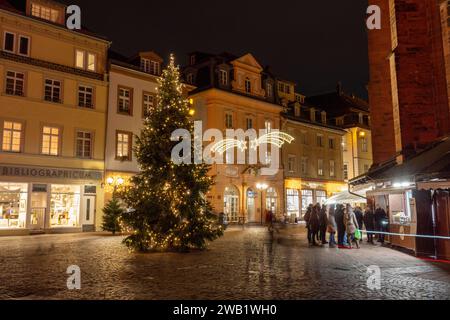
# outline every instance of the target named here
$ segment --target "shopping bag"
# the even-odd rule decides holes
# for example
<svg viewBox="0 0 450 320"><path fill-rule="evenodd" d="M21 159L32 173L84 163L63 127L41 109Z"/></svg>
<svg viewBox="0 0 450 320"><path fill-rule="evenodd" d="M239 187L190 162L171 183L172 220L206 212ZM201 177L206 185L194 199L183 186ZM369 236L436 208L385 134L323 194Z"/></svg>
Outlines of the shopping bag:
<svg viewBox="0 0 450 320"><path fill-rule="evenodd" d="M361 231L358 229L355 231L355 238L356 240L360 240L362 237Z"/></svg>

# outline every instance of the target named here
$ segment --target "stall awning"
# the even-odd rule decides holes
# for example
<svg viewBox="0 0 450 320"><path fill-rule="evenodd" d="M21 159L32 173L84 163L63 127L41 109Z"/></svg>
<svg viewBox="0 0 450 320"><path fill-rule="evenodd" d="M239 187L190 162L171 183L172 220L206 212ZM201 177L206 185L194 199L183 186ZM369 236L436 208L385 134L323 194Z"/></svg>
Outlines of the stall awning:
<svg viewBox="0 0 450 320"><path fill-rule="evenodd" d="M327 205L338 204L356 204L365 203L367 202L365 198L364 199L365 194L361 194L360 196L353 194L348 191L344 191L342 192L337 194L329 198L326 202Z"/></svg>

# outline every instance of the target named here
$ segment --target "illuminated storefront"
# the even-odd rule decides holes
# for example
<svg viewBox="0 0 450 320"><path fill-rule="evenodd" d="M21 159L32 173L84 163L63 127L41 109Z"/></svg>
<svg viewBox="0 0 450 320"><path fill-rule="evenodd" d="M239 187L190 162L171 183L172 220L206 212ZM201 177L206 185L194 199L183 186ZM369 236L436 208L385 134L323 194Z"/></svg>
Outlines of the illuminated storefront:
<svg viewBox="0 0 450 320"><path fill-rule="evenodd" d="M103 173L99 171L80 170L28 167L12 167L0 165L0 235L54 232L71 232L94 231L96 223L95 212L100 208L103 201L102 190Z"/></svg>

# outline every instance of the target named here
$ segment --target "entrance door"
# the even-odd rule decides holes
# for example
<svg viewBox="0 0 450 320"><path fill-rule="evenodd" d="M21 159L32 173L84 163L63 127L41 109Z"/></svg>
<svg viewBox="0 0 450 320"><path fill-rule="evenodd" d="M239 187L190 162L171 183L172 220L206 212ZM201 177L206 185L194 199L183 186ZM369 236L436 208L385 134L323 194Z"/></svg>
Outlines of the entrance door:
<svg viewBox="0 0 450 320"><path fill-rule="evenodd" d="M43 230L45 227L45 222L47 207L47 192L33 192L31 195L31 200L30 223L30 229L35 230Z"/></svg>
<svg viewBox="0 0 450 320"><path fill-rule="evenodd" d="M94 225L95 217L96 200L96 196L84 196L83 198L82 213L82 219L83 225Z"/></svg>
<svg viewBox="0 0 450 320"><path fill-rule="evenodd" d="M237 188L233 186L228 186L230 187L225 188L224 199L224 212L227 218L228 223L229 222L237 222L238 220L239 202L239 192Z"/></svg>
<svg viewBox="0 0 450 320"><path fill-rule="evenodd" d="M248 189L247 194L247 208L248 218L248 222L255 222L255 193L252 189Z"/></svg>

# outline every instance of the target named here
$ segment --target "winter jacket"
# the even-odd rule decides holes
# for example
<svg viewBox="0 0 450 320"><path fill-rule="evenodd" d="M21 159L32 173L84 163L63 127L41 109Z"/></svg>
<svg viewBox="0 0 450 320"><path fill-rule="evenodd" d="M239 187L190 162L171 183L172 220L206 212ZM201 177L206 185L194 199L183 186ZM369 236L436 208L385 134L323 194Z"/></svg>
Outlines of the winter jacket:
<svg viewBox="0 0 450 320"><path fill-rule="evenodd" d="M309 222L309 227L312 232L318 232L320 228L319 214L317 209L315 208L313 208L311 214L311 216Z"/></svg>
<svg viewBox="0 0 450 320"><path fill-rule="evenodd" d="M321 212L320 210L319 221L319 225L321 230L325 230L327 228L328 224L328 219L326 211L326 209L322 208Z"/></svg>
<svg viewBox="0 0 450 320"><path fill-rule="evenodd" d="M354 213L353 210L349 209L347 213L344 214L344 223L346 227L346 233L349 234L354 234L359 227L358 222Z"/></svg>
<svg viewBox="0 0 450 320"><path fill-rule="evenodd" d="M373 211L369 209L369 210L366 211L364 215L364 223L367 231L374 231L375 229L375 222L374 215Z"/></svg>
<svg viewBox="0 0 450 320"><path fill-rule="evenodd" d="M330 211L328 219L328 232L331 233L336 233L337 231L337 225L334 210L329 209L331 210Z"/></svg>
<svg viewBox="0 0 450 320"><path fill-rule="evenodd" d="M360 209L356 209L354 212L357 220L358 222L359 228L362 229L363 227L364 222L363 217L363 213Z"/></svg>

